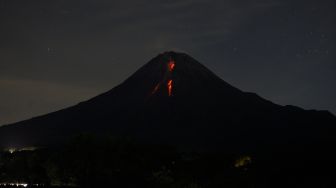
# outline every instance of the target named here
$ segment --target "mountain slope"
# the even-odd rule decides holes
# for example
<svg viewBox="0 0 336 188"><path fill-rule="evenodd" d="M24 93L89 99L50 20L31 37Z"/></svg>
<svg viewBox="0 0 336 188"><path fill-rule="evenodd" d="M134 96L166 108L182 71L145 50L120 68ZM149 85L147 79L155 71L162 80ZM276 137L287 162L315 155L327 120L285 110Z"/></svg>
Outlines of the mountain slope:
<svg viewBox="0 0 336 188"><path fill-rule="evenodd" d="M252 93L243 92L227 83L215 75L208 69L186 54L167 52L157 56L121 84L109 91L75 106L49 114L6 126L0 128L0 145L4 147L40 146L61 143L77 134L84 132L103 134L109 134L117 136L130 136L145 142L158 142L193 148L227 148L243 150L247 151L272 147L279 148L285 147L290 150L296 150L297 148L314 147L318 148L327 147L334 141L336 118L328 112L322 111L308 111L292 106L280 106L264 99Z"/></svg>

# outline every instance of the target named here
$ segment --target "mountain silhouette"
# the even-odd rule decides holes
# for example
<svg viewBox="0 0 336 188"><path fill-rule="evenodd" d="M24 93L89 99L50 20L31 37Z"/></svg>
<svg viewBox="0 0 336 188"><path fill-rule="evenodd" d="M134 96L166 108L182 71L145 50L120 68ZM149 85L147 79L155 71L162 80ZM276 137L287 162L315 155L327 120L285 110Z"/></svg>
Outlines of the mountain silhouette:
<svg viewBox="0 0 336 188"><path fill-rule="evenodd" d="M242 91L228 84L194 59L186 54L173 52L165 52L152 59L122 83L109 91L72 107L20 122L0 127L0 146L8 147L47 146L62 143L80 133L87 133L131 137L143 142L153 142L175 145L182 148L215 149L238 150L243 152L263 150L291 151L295 152L304 151L308 149L314 151L327 151L335 140L336 117L326 111L306 110L293 106L282 106L271 102L260 97L256 94Z"/></svg>

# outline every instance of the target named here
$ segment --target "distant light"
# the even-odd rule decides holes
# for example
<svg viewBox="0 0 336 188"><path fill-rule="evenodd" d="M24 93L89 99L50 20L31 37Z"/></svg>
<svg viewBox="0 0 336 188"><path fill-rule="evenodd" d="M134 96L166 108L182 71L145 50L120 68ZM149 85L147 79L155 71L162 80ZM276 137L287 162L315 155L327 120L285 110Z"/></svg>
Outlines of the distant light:
<svg viewBox="0 0 336 188"><path fill-rule="evenodd" d="M26 183L0 183L0 186L13 186L20 187L20 186L24 187L28 187L28 184Z"/></svg>
<svg viewBox="0 0 336 188"><path fill-rule="evenodd" d="M245 156L238 158L235 162L234 166L237 168L243 167L249 164L251 164L252 160L250 156Z"/></svg>
<svg viewBox="0 0 336 188"><path fill-rule="evenodd" d="M16 152L27 151L34 151L39 148L32 146L31 147L17 148L8 148L4 150L4 151L8 152L12 154Z"/></svg>

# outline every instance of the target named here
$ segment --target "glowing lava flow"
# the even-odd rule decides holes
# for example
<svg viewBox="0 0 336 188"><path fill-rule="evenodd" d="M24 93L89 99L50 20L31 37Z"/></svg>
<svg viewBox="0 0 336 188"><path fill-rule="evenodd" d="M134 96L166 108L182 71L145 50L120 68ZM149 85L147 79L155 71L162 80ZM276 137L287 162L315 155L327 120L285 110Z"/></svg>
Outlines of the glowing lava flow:
<svg viewBox="0 0 336 188"><path fill-rule="evenodd" d="M172 96L172 87L173 85L172 80L169 80L167 84L168 90L168 96Z"/></svg>
<svg viewBox="0 0 336 188"><path fill-rule="evenodd" d="M175 66L175 62L174 61L170 59L168 63L168 68L171 73L173 71Z"/></svg>
<svg viewBox="0 0 336 188"><path fill-rule="evenodd" d="M172 96L172 94L173 80L171 79L167 81L169 82L167 84L168 92L168 96ZM168 63L168 68L169 72L172 72L174 69L175 65L175 61L171 59L170 59Z"/></svg>
<svg viewBox="0 0 336 188"><path fill-rule="evenodd" d="M161 81L163 82L158 83L153 90L151 94L153 95L154 94L158 91L162 83L166 81L167 79L167 78L171 77L171 73L172 73L175 67L175 61L170 58L170 60L169 60L167 65L168 71L166 75L165 75L163 80ZM172 96L173 81L172 79L168 79L167 86L168 92L168 96Z"/></svg>

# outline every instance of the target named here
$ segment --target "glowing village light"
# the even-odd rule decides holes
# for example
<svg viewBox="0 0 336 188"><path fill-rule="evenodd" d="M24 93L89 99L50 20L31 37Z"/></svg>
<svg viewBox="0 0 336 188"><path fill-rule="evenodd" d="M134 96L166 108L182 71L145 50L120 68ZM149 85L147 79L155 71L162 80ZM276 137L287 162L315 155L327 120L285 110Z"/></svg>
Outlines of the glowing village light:
<svg viewBox="0 0 336 188"><path fill-rule="evenodd" d="M14 148L9 148L8 151L8 152L12 154L17 150Z"/></svg>
<svg viewBox="0 0 336 188"><path fill-rule="evenodd" d="M247 165L251 164L252 160L253 159L249 156L241 156L243 157L239 157L235 162L234 166L237 168L243 167Z"/></svg>
<svg viewBox="0 0 336 188"><path fill-rule="evenodd" d="M20 187L28 187L28 184L26 183L0 183L0 186L6 186L4 187L9 186L15 187L13 186Z"/></svg>

